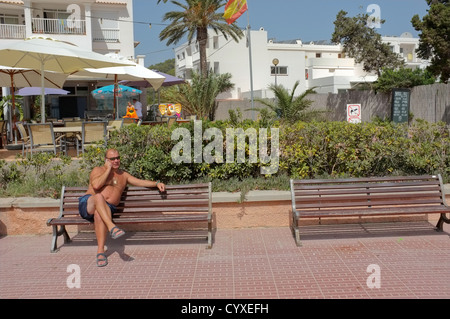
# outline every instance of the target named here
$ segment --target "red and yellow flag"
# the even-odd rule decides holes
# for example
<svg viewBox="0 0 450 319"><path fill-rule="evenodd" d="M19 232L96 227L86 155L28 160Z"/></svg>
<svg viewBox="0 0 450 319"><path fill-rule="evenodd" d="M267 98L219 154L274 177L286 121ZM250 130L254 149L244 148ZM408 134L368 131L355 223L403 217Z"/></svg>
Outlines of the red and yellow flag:
<svg viewBox="0 0 450 319"><path fill-rule="evenodd" d="M229 0L225 6L225 11L223 16L228 24L231 24L237 20L247 9L247 4L246 0Z"/></svg>

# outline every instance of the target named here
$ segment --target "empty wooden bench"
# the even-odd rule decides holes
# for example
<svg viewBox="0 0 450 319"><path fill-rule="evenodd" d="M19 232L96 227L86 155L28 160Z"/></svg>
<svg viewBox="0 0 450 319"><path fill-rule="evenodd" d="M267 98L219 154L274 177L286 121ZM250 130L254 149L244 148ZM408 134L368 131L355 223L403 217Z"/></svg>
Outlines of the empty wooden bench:
<svg viewBox="0 0 450 319"><path fill-rule="evenodd" d="M166 185L166 192L160 192L155 188L133 187L127 187L123 192L120 203L117 206L117 211L113 216L113 220L117 225L124 224L153 223L167 223L204 222L207 233L206 237L208 249L212 247L212 208L211 183L206 183L202 184ZM62 186L59 217L49 219L46 224L53 227L53 234L51 246L51 251L56 253L58 236L64 236L64 244L71 241L65 226L72 225L90 225L90 222L80 217L78 210L78 198L86 193L88 187L66 187Z"/></svg>
<svg viewBox="0 0 450 319"><path fill-rule="evenodd" d="M445 214L450 212L450 207L446 204L441 175L427 175L425 176L382 177L335 179L291 180L290 183L292 203L292 229L297 245L301 246L300 240L299 225L300 220L308 218L354 217L367 216L381 216L392 215L441 213L440 218L436 226L437 230L442 231L444 222L449 224L450 220Z"/></svg>

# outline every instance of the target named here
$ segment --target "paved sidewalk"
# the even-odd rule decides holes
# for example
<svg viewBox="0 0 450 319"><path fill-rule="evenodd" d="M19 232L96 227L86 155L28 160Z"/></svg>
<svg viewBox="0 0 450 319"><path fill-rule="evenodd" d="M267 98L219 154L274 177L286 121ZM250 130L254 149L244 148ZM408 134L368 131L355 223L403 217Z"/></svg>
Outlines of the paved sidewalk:
<svg viewBox="0 0 450 319"><path fill-rule="evenodd" d="M431 224L424 222L378 224L313 226L306 227L303 233L303 247L296 246L289 228L220 229L215 232L213 249L207 250L205 239L166 239L151 233L129 233L116 241L108 240L109 265L103 268L96 267L95 260L96 247L93 233L80 233L75 236L73 243L62 246L58 253L50 253L51 236L8 236L0 238L0 298L6 299L27 298L88 298L228 299L347 298L369 299L378 298L450 298L450 241L448 224L445 232L436 232ZM72 280L77 272L68 271L68 265L79 265L80 288L68 288L79 281Z"/></svg>

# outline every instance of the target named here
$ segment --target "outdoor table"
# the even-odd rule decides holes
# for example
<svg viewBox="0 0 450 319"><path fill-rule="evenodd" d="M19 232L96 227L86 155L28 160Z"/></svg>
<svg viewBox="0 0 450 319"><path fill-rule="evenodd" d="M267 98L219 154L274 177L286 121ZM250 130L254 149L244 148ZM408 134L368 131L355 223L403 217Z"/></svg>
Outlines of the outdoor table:
<svg viewBox="0 0 450 319"><path fill-rule="evenodd" d="M82 126L71 126L67 127L54 127L53 129L55 133L65 134L66 133L82 133ZM115 126L107 126L107 129L108 131L116 129L113 127Z"/></svg>

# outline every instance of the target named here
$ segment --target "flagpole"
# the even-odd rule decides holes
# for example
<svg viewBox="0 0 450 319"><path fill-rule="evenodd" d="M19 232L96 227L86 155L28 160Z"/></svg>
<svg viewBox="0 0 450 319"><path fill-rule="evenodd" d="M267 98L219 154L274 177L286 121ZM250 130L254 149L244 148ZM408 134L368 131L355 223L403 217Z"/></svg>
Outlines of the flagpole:
<svg viewBox="0 0 450 319"><path fill-rule="evenodd" d="M250 33L251 29L249 17L248 0L247 2L247 21L248 19L247 32L249 53L249 57L250 77L250 82L251 98L252 118L252 120L256 120L254 118L254 101L253 82L252 62L251 39L251 37Z"/></svg>

